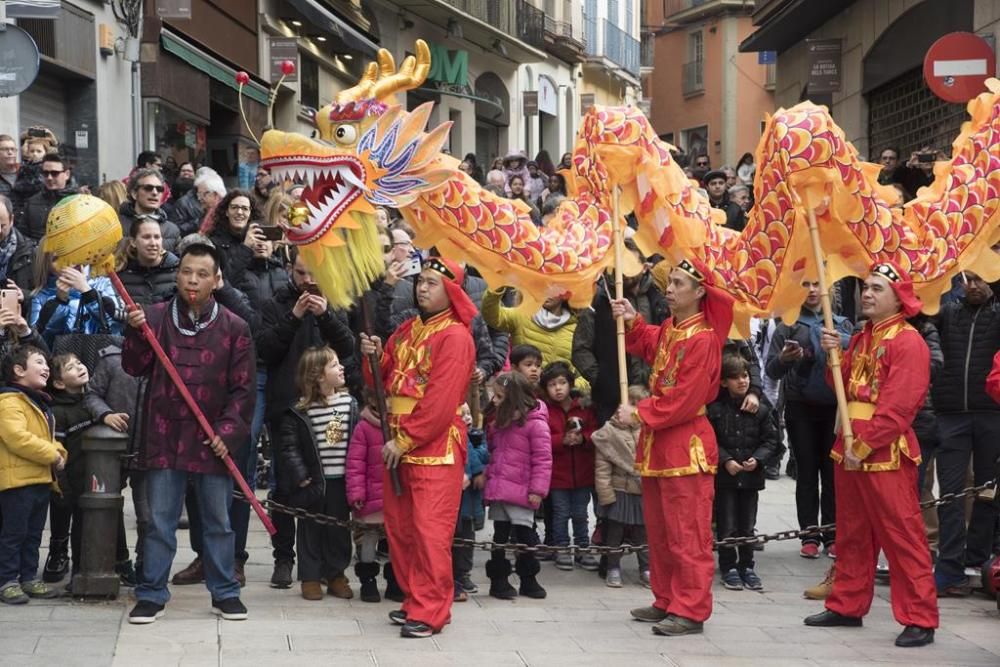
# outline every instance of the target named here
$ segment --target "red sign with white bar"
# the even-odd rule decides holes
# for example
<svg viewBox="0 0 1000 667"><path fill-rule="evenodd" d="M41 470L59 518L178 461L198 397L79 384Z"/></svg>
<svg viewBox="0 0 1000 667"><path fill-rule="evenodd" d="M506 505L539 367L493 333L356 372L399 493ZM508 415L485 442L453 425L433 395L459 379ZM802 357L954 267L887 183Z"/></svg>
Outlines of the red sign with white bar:
<svg viewBox="0 0 1000 667"><path fill-rule="evenodd" d="M996 58L993 50L987 42L976 34L965 32L954 32L940 38L930 48L925 56L923 70L925 80L932 91L940 98L949 102L962 103L966 102L985 90L985 80L995 75L996 67Z"/></svg>

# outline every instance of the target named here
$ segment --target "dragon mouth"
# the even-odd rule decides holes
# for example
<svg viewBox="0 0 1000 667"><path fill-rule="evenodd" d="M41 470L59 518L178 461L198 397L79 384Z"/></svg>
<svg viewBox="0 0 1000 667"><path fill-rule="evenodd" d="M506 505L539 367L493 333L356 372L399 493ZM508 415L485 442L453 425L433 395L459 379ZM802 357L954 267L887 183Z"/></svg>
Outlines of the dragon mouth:
<svg viewBox="0 0 1000 667"><path fill-rule="evenodd" d="M305 186L300 198L309 211L307 222L298 226L285 221L278 222L284 228L288 240L295 244L310 243L328 231L349 206L366 190L364 170L361 160L348 156L319 157L311 156L284 156L263 159L261 163L279 182L290 181Z"/></svg>

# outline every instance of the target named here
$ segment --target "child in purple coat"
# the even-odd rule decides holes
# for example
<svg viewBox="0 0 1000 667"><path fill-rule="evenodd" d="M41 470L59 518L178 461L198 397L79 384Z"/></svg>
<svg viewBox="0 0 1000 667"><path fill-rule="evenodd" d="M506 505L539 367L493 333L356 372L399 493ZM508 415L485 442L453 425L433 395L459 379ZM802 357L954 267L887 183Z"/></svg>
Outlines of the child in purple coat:
<svg viewBox="0 0 1000 667"><path fill-rule="evenodd" d="M367 387L364 391L365 406L350 439L346 462L346 490L348 502L353 510L353 519L367 524L371 524L372 528L361 533L358 539L358 561L355 566L355 573L361 583L360 599L365 602L381 602L377 582L379 566L377 559L377 548L380 536L379 528L384 524L383 509L383 481L385 468L381 453L384 441L374 393ZM384 575L388 583L386 597L390 599L402 598L392 573L391 564L386 562Z"/></svg>
<svg viewBox="0 0 1000 667"><path fill-rule="evenodd" d="M494 543L505 544L512 536L515 542L533 546L539 544L534 528L534 515L549 490L552 465L551 439L546 405L535 398L533 385L518 372L500 374L496 380L492 404L494 414L488 429L488 443L490 462L486 468L485 501L489 506L489 517L494 523ZM501 599L512 599L519 594L508 581L511 568L504 549L496 549L487 563L486 572L491 581L489 595ZM520 594L538 599L546 597L546 591L538 583L536 577L540 567L533 553L522 553L517 556L515 570L520 580Z"/></svg>

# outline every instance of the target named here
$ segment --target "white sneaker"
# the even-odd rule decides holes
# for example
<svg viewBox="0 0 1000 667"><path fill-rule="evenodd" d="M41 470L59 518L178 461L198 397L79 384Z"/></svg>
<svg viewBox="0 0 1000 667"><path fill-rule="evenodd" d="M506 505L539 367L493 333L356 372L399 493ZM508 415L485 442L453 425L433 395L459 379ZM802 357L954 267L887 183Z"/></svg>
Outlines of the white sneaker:
<svg viewBox="0 0 1000 667"><path fill-rule="evenodd" d="M605 581L607 587L616 588L620 588L623 586L621 568L612 568L607 571L606 579Z"/></svg>

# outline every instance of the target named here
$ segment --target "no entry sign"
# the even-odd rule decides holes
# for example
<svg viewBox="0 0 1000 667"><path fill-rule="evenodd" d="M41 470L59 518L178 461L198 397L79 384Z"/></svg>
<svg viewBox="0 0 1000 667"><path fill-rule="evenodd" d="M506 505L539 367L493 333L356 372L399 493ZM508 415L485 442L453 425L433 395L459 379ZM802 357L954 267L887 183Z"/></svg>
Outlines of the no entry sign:
<svg viewBox="0 0 1000 667"><path fill-rule="evenodd" d="M940 38L930 48L925 56L923 70L925 80L932 91L939 97L949 102L962 103L966 102L985 90L984 82L988 78L994 76L996 61L994 51L986 41L973 33L963 32L954 32Z"/></svg>

